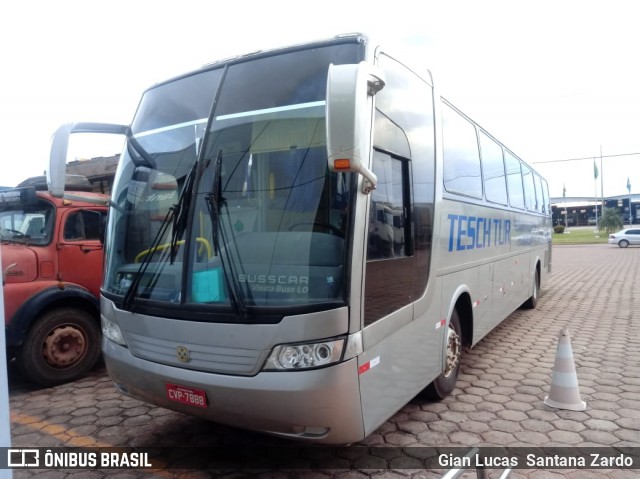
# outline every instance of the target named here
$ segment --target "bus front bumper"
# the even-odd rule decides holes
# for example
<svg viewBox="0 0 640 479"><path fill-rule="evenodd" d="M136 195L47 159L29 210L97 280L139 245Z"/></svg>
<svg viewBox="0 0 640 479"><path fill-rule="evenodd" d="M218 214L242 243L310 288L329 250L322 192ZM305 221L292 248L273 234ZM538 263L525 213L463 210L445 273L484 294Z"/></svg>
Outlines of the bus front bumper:
<svg viewBox="0 0 640 479"><path fill-rule="evenodd" d="M108 372L120 392L155 405L231 426L258 431L278 436L329 444L346 444L362 440L364 436L356 358L329 367L314 370L283 372L263 372L251 377L215 374L184 369L152 362L135 357L125 348L103 337L103 353ZM174 386L189 388L204 392L206 399L205 407L185 404L169 398L168 389Z"/></svg>

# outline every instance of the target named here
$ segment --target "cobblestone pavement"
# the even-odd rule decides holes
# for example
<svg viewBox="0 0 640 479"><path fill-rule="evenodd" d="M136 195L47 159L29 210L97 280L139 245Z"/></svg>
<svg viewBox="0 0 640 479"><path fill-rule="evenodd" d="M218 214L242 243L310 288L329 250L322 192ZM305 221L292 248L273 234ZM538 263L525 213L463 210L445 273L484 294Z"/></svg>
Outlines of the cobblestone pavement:
<svg viewBox="0 0 640 479"><path fill-rule="evenodd" d="M360 445L371 446L617 446L640 446L640 257L640 248L621 249L607 245L556 246L553 253L553 274L535 310L518 310L465 356L457 389L442 403L415 398ZM176 450L180 446L225 446L258 448L292 443L269 437L214 424L142 403L117 393L102 368L72 384L46 389L31 389L10 373L11 434L13 447L96 446L166 446ZM338 462L331 469L288 471L260 471L253 474L262 477L356 478L441 477L445 470L410 469L413 463L402 447L384 449L386 465L363 469L345 454L337 453ZM584 412L551 409L542 402L549 391L559 333L564 326L569 330L581 397L588 405ZM245 477L241 472L179 469L181 463L168 461L166 470L15 470L13 477L88 478L108 477L122 479L145 477L197 479L211 477ZM623 479L640 476L640 470L552 470L516 469L510 477L517 479L594 478ZM193 449L206 457L212 449ZM499 470L491 470L488 477L498 477ZM475 473L467 472L463 477L475 477Z"/></svg>

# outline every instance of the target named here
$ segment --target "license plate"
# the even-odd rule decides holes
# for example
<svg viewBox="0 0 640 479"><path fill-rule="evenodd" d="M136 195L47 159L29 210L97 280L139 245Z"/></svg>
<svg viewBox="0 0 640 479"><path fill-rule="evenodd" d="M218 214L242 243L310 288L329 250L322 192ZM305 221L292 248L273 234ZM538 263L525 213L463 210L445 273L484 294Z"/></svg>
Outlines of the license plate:
<svg viewBox="0 0 640 479"><path fill-rule="evenodd" d="M167 383L166 386L167 396L169 400L188 405L205 408L207 407L206 395L205 391L189 387Z"/></svg>

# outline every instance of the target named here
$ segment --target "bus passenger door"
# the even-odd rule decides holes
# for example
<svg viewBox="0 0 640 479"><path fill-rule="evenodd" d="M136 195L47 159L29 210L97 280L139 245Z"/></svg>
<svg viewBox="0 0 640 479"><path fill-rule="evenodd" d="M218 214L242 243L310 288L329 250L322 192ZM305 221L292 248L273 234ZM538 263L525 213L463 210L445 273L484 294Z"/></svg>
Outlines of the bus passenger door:
<svg viewBox="0 0 640 479"><path fill-rule="evenodd" d="M375 150L373 157L373 171L377 175L379 183L377 188L371 192L367 241L367 257L364 306L364 328L413 302L414 282L413 234L410 215L411 207L409 184L409 162Z"/></svg>
<svg viewBox="0 0 640 479"><path fill-rule="evenodd" d="M373 171L378 179L378 186L370 195L367 238L367 256L364 286L363 351L359 358L359 378L365 431L370 432L388 417L389 411L396 410L406 403L408 396L417 392L411 379L423 365L413 360L421 338L411 330L416 329L413 319L415 295L416 261L413 252L413 237L409 183L409 161L374 150L373 159Z"/></svg>

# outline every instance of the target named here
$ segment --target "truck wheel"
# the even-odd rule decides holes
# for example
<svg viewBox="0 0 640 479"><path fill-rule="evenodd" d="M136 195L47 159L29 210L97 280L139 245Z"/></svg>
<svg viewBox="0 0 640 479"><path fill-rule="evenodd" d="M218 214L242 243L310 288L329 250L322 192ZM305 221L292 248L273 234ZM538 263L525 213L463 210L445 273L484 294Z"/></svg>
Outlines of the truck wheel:
<svg viewBox="0 0 640 479"><path fill-rule="evenodd" d="M449 324L447 335L446 357L445 368L442 374L424 389L424 395L430 399L439 400L443 399L453 391L457 381L462 353L462 339L460 321L458 313L454 308Z"/></svg>
<svg viewBox="0 0 640 479"><path fill-rule="evenodd" d="M45 313L36 321L29 332L20 352L20 359L19 363L23 373L28 379L42 386L50 386L67 382L82 376L93 368L100 356L100 344L101 332L98 323L90 313L81 309L69 307L62 307Z"/></svg>

